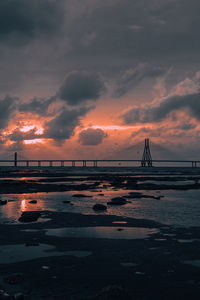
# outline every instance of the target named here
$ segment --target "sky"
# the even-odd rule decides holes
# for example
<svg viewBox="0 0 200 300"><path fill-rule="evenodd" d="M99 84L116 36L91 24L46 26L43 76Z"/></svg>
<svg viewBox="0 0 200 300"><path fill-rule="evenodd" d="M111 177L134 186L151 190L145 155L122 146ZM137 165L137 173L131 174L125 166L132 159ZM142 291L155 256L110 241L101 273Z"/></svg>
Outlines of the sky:
<svg viewBox="0 0 200 300"><path fill-rule="evenodd" d="M153 159L200 159L200 32L200 2L196 0L107 0L0 0L0 158L5 159L11 157L16 150L22 158L42 159L141 159L145 137L150 139L151 150Z"/></svg>

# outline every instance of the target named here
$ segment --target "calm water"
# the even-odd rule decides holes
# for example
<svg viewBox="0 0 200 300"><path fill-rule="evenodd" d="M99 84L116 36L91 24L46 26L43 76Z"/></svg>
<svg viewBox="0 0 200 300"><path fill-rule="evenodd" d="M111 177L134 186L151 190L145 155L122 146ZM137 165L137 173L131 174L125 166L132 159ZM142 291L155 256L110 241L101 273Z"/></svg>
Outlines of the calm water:
<svg viewBox="0 0 200 300"><path fill-rule="evenodd" d="M101 214L113 215L126 217L141 218L153 220L166 224L173 224L179 226L200 226L200 190L179 191L171 190L165 190L161 191L140 191L145 194L157 196L161 195L165 196L159 200L149 198L133 199L127 199L131 202L121 206L108 206L107 212L102 212ZM120 196L124 196L133 191L118 190L114 190L110 187L102 188L91 191L80 192L93 197L89 198L76 198L71 196L78 192L70 192L42 193L1 195L1 199L10 201L4 206L0 206L0 222L16 222L21 214L22 211L39 210L47 210L88 214L98 214L93 209L93 205L97 203L106 204L113 197ZM28 202L32 200L37 200L37 204L32 204ZM62 202L66 200L72 201L68 205ZM104 196L97 195L102 192Z"/></svg>

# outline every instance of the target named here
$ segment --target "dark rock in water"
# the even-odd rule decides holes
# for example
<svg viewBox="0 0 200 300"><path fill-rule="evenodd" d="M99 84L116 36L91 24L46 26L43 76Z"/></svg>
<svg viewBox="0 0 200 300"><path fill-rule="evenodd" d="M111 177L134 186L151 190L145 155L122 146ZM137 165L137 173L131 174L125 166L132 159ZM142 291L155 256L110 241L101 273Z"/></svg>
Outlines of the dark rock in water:
<svg viewBox="0 0 200 300"><path fill-rule="evenodd" d="M37 211L25 211L27 212L23 212L21 216L18 220L21 222L32 222L37 221L40 216L41 216L41 212Z"/></svg>
<svg viewBox="0 0 200 300"><path fill-rule="evenodd" d="M83 198L84 197L91 197L93 196L82 194L75 194L71 197Z"/></svg>
<svg viewBox="0 0 200 300"><path fill-rule="evenodd" d="M8 201L6 200L0 200L0 205L6 205Z"/></svg>
<svg viewBox="0 0 200 300"><path fill-rule="evenodd" d="M17 300L24 300L24 295L21 293L17 293L14 295L14 299Z"/></svg>
<svg viewBox="0 0 200 300"><path fill-rule="evenodd" d="M0 290L0 300L11 300L12 298L7 292L1 289Z"/></svg>
<svg viewBox="0 0 200 300"><path fill-rule="evenodd" d="M88 300L130 300L132 299L128 293L123 287L116 285L111 285L104 288L98 293L96 295L85 298Z"/></svg>
<svg viewBox="0 0 200 300"><path fill-rule="evenodd" d="M129 195L126 196L126 198L142 198L143 196L144 195L140 192L130 192Z"/></svg>
<svg viewBox="0 0 200 300"><path fill-rule="evenodd" d="M104 194L103 193L99 193L98 196L104 196Z"/></svg>
<svg viewBox="0 0 200 300"><path fill-rule="evenodd" d="M33 204L37 204L37 200L33 200L29 201L29 203Z"/></svg>
<svg viewBox="0 0 200 300"><path fill-rule="evenodd" d="M103 211L107 210L107 207L105 205L101 204L95 204L93 207L93 209L99 211Z"/></svg>
<svg viewBox="0 0 200 300"><path fill-rule="evenodd" d="M10 275L9 275L4 278L4 282L10 284L17 284L21 283L24 279L22 273L15 273Z"/></svg>
<svg viewBox="0 0 200 300"><path fill-rule="evenodd" d="M114 197L116 198L112 198L110 202L109 202L106 204L113 205L123 205L127 203L126 199L122 197Z"/></svg>
<svg viewBox="0 0 200 300"><path fill-rule="evenodd" d="M64 204L68 204L72 201L66 200L62 201Z"/></svg>
<svg viewBox="0 0 200 300"><path fill-rule="evenodd" d="M25 244L26 247L33 246L39 246L39 243L35 242L29 242Z"/></svg>

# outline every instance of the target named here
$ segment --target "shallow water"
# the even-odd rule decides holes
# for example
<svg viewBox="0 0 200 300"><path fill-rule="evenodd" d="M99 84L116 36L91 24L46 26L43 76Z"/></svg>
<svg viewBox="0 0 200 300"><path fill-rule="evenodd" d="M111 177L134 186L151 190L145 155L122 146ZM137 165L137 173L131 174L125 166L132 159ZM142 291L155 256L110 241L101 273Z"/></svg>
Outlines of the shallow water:
<svg viewBox="0 0 200 300"><path fill-rule="evenodd" d="M115 227L111 227L99 226L97 227L70 227L54 229L49 229L46 231L46 235L51 236L63 237L74 238L92 238L119 239L142 239L147 238L152 234L158 233L160 231L157 229L142 228L134 227L121 227L119 228Z"/></svg>
<svg viewBox="0 0 200 300"><path fill-rule="evenodd" d="M62 192L15 194L6 195L4 194L0 195L0 199L8 201L7 205L0 206L0 223L9 222L17 222L18 219L23 211L40 210L46 210L63 212L67 212L87 214L102 214L143 219L143 218L157 221L166 224L180 226L200 226L200 190L189 190L185 191L177 190L168 190L138 191L150 196L164 196L160 200L149 198L140 198L128 199L130 203L120 206L112 206L108 205L106 212L97 212L93 210L93 205L97 203L101 203L105 205L114 197L125 196L130 192L134 192L134 190L127 190L114 188L107 182L102 180L100 185L97 189L78 192L76 191ZM64 181L66 177L22 177L16 180L34 180L36 181L42 179L60 179L60 182L56 182L57 184L64 183L68 184L74 182L78 184L85 183L93 183L93 180L75 181L79 178L84 179L85 177L80 174L74 177L74 181ZM148 177L148 170L136 169L135 175L133 172L133 176ZM172 181L162 181L166 184L169 183L178 184L188 184L190 181L184 181L173 182L173 178ZM93 197L78 198L71 197L77 193L85 194ZM172 179L175 175L170 174L170 170L166 169L164 175L159 175L159 170L155 169L160 177L165 176L169 173ZM183 175L180 170L180 175L183 179L187 176L191 177L194 175ZM32 200L38 200L35 205L28 202ZM63 203L63 201L69 201L72 203ZM163 183L158 181L154 182L158 184ZM50 184L55 182L47 182ZM150 175L151 179L154 176Z"/></svg>
<svg viewBox="0 0 200 300"><path fill-rule="evenodd" d="M179 191L171 190L161 191L141 191L143 193L156 196L162 195L165 197L158 200L149 198L133 199L129 199L131 203L121 206L108 206L107 212L101 212L101 214L113 215L125 217L142 218L153 220L166 224L189 227L190 226L200 226L200 190ZM93 210L93 204L100 203L107 205L107 203L112 197L129 195L127 191L121 189L117 190L110 188L105 189L101 188L95 192L90 191L80 192L94 197L89 198L76 198L71 196L77 192L36 193L1 195L1 200L12 200L5 205L0 207L0 223L7 222L16 222L23 211L40 210L50 210L54 211L78 213L89 214L99 214ZM38 200L35 205L28 202L32 200ZM62 202L67 200L72 202L68 204ZM99 196L98 193L103 193L105 196Z"/></svg>
<svg viewBox="0 0 200 300"><path fill-rule="evenodd" d="M0 264L15 263L34 259L42 257L46 257L68 255L78 257L84 257L88 256L92 254L92 252L88 251L65 251L61 252L55 251L55 247L50 245L45 244L41 244L37 246L29 246L18 244L16 245L8 245L0 246Z"/></svg>

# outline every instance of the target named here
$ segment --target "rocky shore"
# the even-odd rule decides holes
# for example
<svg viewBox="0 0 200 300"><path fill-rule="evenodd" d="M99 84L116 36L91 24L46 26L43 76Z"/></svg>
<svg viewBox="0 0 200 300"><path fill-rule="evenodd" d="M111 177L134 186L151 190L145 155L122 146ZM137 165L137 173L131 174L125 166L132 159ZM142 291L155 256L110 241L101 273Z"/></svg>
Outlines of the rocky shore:
<svg viewBox="0 0 200 300"><path fill-rule="evenodd" d="M97 205L95 209L97 214L87 215L67 212L43 210L22 212L17 223L0 223L0 299L51 300L55 299L84 300L160 300L199 299L200 291L200 227L178 227L165 225L152 220L129 218L103 214L104 208ZM168 184L159 183L160 176L155 174L150 178L115 174L94 176L87 176L78 179L74 185L70 183L72 174L65 174L62 179L70 184L59 184L55 179L47 178L41 178L37 181L14 179L13 183L9 181L0 183L1 194L32 192L43 190L52 191L74 190L74 195L81 197L81 191L88 191L103 185L110 186L114 189L122 188L126 192L127 188L135 191L127 193L126 197L108 199L108 205L124 205L135 198L145 198L146 194L139 189L144 189L144 184L146 190L161 189ZM174 174L174 181L178 184L170 188L199 188L198 175L186 175L180 178L179 174ZM172 180L171 176L165 176L164 181ZM153 180L157 183L146 183L147 180ZM112 230L112 238L107 234ZM184 185L179 180L186 181ZM85 180L91 183L84 184Z"/></svg>

